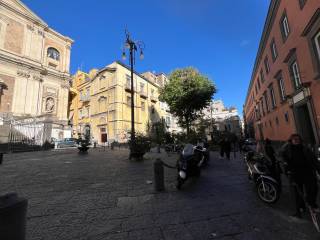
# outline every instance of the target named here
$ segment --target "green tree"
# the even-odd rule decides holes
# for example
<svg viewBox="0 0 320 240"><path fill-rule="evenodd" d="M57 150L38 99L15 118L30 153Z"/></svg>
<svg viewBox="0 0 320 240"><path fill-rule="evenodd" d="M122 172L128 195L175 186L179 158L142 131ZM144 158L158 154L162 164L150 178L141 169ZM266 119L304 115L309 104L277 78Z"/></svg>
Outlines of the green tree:
<svg viewBox="0 0 320 240"><path fill-rule="evenodd" d="M207 77L202 74L196 69L192 67L188 67L186 68L178 69L172 72L169 76L169 81L162 90L161 88L159 99L167 103L170 109L170 112L178 118L179 125L187 130L187 136L190 132L190 127L193 122L200 116L200 112L203 108L207 107L211 100L213 95L216 91L216 88L213 82Z"/></svg>
<svg viewBox="0 0 320 240"><path fill-rule="evenodd" d="M147 131L151 140L157 144L158 152L160 152L160 147L165 141L166 136L167 128L165 121L162 117L158 122L150 123L149 121L147 124Z"/></svg>
<svg viewBox="0 0 320 240"><path fill-rule="evenodd" d="M208 119L200 118L200 119L196 121L195 125L195 129L197 133L199 136L200 137L206 137L207 131L209 131L211 126L210 127L211 121L212 120Z"/></svg>

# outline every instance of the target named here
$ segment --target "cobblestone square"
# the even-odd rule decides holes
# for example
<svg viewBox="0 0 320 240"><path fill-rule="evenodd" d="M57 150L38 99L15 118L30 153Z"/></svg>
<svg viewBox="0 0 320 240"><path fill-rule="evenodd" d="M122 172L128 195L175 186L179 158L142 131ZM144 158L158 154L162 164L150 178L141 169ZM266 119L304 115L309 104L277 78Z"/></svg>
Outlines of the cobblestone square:
<svg viewBox="0 0 320 240"><path fill-rule="evenodd" d="M165 179L166 191L160 193L154 192L154 186L147 181L153 181L153 160L159 156L168 163L173 165L178 155L148 153L145 160L141 162L132 162L127 159L128 154L127 150L114 150L90 149L88 154L78 154L76 149L55 151L22 153L5 155L4 162L0 167L0 194L15 192L29 200L27 228L27 240L116 239L161 239L165 240L178 239L186 240L190 239L249 240L271 239L284 240L314 240L319 238L308 217L298 221L290 219L291 207L291 201L286 187L279 202L272 206L268 206L258 200L252 183L248 181L244 163L239 156L229 161L218 159L217 154L212 151L210 165L204 169L199 179L192 179L184 185L180 192L175 189L176 171L171 169L165 169Z"/></svg>

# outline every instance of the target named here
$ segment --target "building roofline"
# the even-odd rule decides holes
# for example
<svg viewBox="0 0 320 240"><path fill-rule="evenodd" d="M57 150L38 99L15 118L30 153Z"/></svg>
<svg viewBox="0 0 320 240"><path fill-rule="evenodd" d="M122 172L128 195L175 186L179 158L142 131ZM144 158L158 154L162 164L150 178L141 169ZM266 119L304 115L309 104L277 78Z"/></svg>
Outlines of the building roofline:
<svg viewBox="0 0 320 240"><path fill-rule="evenodd" d="M150 80L143 76L139 73L135 71L134 70L134 74L135 74L141 78L145 80L149 83L153 85L154 86L159 88L160 86L150 81ZM114 62L120 65L130 71L131 71L130 67L120 61L116 61Z"/></svg>
<svg viewBox="0 0 320 240"><path fill-rule="evenodd" d="M98 70L96 74L93 78L94 78L100 74L101 73L105 71L113 72L117 70L115 68L105 67L101 68L103 69Z"/></svg>
<svg viewBox="0 0 320 240"><path fill-rule="evenodd" d="M14 1L27 11L25 12L23 12L12 5L10 4L6 4L5 2L1 1L0 0L0 5L17 14L42 27L45 31L49 32L66 41L73 45L74 41L74 40L67 36L65 36L53 29L40 17L29 8L20 0L16 0Z"/></svg>
<svg viewBox="0 0 320 240"><path fill-rule="evenodd" d="M113 68L111 67L106 66L97 71L97 73L95 75L90 81L91 82L100 74L105 71L113 72L116 71L116 68ZM134 71L134 74L138 76L154 86L159 88L160 86L152 82L148 79L140 74L138 72ZM131 71L130 67L123 63L119 61L115 61L110 64L110 65L114 63L118 64L123 67L130 71ZM83 71L79 70L77 70L77 71L72 77L72 78L76 77L79 74L84 74L88 76L89 74Z"/></svg>
<svg viewBox="0 0 320 240"><path fill-rule="evenodd" d="M168 77L166 76L168 75L163 72L159 72L161 73L157 73L156 76L163 75L166 77Z"/></svg>
<svg viewBox="0 0 320 240"><path fill-rule="evenodd" d="M69 37L64 35L49 27L46 27L45 30L46 31L58 37L59 38L64 40L65 41L70 43L71 44L75 43L74 42L74 40Z"/></svg>
<svg viewBox="0 0 320 240"><path fill-rule="evenodd" d="M9 10L14 12L19 15L24 17L33 22L43 27L48 27L48 24L44 21L36 14L29 8L20 0L16 0L8 4L8 3L1 1L0 0L0 5L1 5ZM21 11L15 7L13 5L14 2L22 7L27 12L23 12ZM28 12L28 14L25 13Z"/></svg>
<svg viewBox="0 0 320 240"><path fill-rule="evenodd" d="M247 104L248 100L250 91L252 87L256 73L257 73L258 67L261 61L261 57L264 50L265 50L266 44L275 19L276 14L281 2L281 0L271 0L269 7L267 16L265 22L257 53L252 73L251 78L248 89L245 102L245 107Z"/></svg>

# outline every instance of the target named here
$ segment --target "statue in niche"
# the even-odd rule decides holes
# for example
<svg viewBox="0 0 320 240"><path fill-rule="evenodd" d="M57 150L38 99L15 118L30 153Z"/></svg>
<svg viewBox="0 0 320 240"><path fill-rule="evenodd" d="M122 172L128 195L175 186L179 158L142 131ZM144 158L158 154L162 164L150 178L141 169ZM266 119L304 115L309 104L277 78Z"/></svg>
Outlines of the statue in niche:
<svg viewBox="0 0 320 240"><path fill-rule="evenodd" d="M54 99L51 97L50 97L46 99L45 107L45 111L48 112L52 112L54 111L55 103Z"/></svg>

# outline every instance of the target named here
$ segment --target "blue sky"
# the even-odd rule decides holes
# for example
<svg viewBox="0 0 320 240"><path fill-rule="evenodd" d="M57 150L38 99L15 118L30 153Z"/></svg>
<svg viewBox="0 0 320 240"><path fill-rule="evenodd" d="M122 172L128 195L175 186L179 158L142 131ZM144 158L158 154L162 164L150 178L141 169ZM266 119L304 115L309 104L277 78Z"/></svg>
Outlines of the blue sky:
<svg viewBox="0 0 320 240"><path fill-rule="evenodd" d="M168 73L177 68L189 66L194 66L213 80L217 86L218 92L214 98L223 100L226 106L235 106L241 111L245 98L262 30L270 0L133 0L106 1L102 0L56 0L52 1L34 0L23 0L23 2L53 28L61 33L70 37L75 40L72 50L71 59L71 73L75 73L78 68L87 71L93 68L100 68L116 60L120 60L122 46L125 39L124 30L126 26L135 39L143 41L146 45L145 54L145 60L136 62L136 69L140 72L149 70Z"/></svg>

